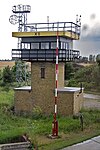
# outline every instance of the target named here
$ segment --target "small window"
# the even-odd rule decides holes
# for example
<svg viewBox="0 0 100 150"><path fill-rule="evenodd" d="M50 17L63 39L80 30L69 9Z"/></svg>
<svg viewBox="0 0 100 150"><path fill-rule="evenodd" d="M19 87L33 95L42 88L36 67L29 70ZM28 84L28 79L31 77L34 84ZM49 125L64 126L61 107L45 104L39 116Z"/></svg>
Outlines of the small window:
<svg viewBox="0 0 100 150"><path fill-rule="evenodd" d="M62 42L61 43L61 49L65 49L66 47L66 43Z"/></svg>
<svg viewBox="0 0 100 150"><path fill-rule="evenodd" d="M68 44L67 42L66 45L66 49L69 49Z"/></svg>
<svg viewBox="0 0 100 150"><path fill-rule="evenodd" d="M68 49L69 51L70 47L69 42L67 42L66 45L66 49Z"/></svg>
<svg viewBox="0 0 100 150"><path fill-rule="evenodd" d="M51 49L56 49L57 45L57 43L55 42L51 42Z"/></svg>
<svg viewBox="0 0 100 150"><path fill-rule="evenodd" d="M41 69L41 78L45 78L45 68L43 66Z"/></svg>
<svg viewBox="0 0 100 150"><path fill-rule="evenodd" d="M49 43L41 43L41 49L49 49Z"/></svg>
<svg viewBox="0 0 100 150"><path fill-rule="evenodd" d="M31 49L39 49L39 43L31 43Z"/></svg>

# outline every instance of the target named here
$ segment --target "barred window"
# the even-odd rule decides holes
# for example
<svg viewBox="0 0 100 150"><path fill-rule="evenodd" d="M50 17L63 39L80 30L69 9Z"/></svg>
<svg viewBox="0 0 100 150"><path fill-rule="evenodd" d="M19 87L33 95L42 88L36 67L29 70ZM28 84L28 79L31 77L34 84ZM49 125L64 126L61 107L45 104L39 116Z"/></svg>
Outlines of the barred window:
<svg viewBox="0 0 100 150"><path fill-rule="evenodd" d="M41 69L41 78L45 78L45 68L43 66Z"/></svg>

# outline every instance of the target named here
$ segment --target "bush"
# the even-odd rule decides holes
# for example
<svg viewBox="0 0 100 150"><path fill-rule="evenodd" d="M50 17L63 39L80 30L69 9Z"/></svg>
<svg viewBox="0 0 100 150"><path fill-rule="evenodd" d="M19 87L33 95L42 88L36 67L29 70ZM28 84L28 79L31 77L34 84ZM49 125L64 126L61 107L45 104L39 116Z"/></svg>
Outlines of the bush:
<svg viewBox="0 0 100 150"><path fill-rule="evenodd" d="M42 115L42 111L40 107L40 106L35 105L32 112L32 117L36 119L40 118Z"/></svg>
<svg viewBox="0 0 100 150"><path fill-rule="evenodd" d="M70 86L74 86L72 87L79 86L80 86L80 83L83 83L83 86L85 90L91 90L100 91L100 81L99 83L100 79L100 70L97 64L94 64L94 65L83 67L85 68L81 68L79 69L74 72L74 77L69 80L67 85Z"/></svg>
<svg viewBox="0 0 100 150"><path fill-rule="evenodd" d="M73 77L73 73L74 69L73 68L73 64L71 63L66 63L65 66L65 80L68 80L72 78Z"/></svg>
<svg viewBox="0 0 100 150"><path fill-rule="evenodd" d="M70 79L68 83L69 88L70 87L74 87L79 86L79 83L74 79Z"/></svg>

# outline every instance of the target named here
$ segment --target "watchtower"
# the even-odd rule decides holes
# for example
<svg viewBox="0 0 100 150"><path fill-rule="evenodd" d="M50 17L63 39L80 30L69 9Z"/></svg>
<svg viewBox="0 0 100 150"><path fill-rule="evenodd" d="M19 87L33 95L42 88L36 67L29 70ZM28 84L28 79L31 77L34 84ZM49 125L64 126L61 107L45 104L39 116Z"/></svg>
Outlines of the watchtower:
<svg viewBox="0 0 100 150"><path fill-rule="evenodd" d="M24 24L25 31L12 32L12 37L14 37L20 39L20 48L14 49L12 49L12 59L17 60L22 60L27 62L31 62L31 86L27 86L23 87L15 88L15 109L16 113L27 112L32 113L33 109L36 108L40 108L42 113L45 114L50 115L54 110L54 101L55 79L56 81L55 72L56 55L57 37L57 31L58 33L58 63L59 61L58 70L58 104L58 110L59 114L68 115L76 113L80 110L80 102L82 98L82 93L80 93L80 89L78 88L65 88L64 85L64 68L65 62L73 61L79 57L80 53L78 50L73 50L73 40L79 40L80 34L80 24L71 22L50 22L52 23L46 22L48 23L34 23Z"/></svg>

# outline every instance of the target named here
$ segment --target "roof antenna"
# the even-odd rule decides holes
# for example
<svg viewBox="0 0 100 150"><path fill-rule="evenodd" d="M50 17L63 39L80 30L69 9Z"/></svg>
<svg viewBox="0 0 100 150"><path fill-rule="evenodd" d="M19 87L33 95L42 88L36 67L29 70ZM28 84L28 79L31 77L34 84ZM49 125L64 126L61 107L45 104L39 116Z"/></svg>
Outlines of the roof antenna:
<svg viewBox="0 0 100 150"><path fill-rule="evenodd" d="M49 32L49 16L47 16L47 18L48 30Z"/></svg>

